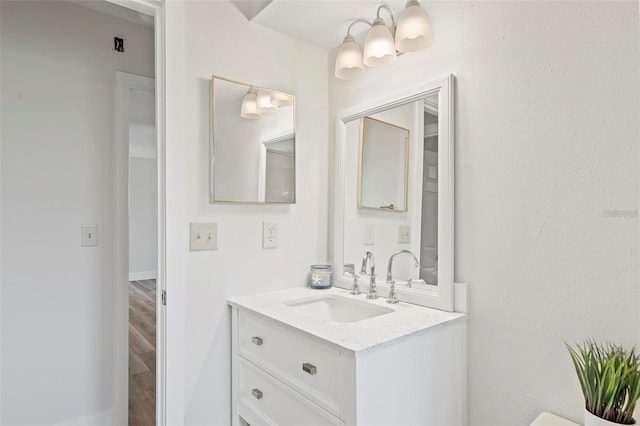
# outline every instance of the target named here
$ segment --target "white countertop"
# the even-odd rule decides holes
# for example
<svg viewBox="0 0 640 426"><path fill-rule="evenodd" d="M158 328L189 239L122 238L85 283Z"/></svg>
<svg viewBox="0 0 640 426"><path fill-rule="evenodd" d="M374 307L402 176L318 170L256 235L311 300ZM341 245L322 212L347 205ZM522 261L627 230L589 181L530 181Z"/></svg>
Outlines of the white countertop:
<svg viewBox="0 0 640 426"><path fill-rule="evenodd" d="M357 296L350 295L348 290L334 288L323 290L307 288L296 288L228 299L229 305L256 313L323 339L340 347L355 352L371 350L419 333L427 332L434 327L445 326L455 321L467 320L465 314L447 312L401 302L397 304L386 304L386 298L380 297L374 300L367 299L363 293ZM338 295L359 300L393 309L393 312L351 323L340 323L329 321L321 321L302 315L284 303L288 301L308 297L322 295Z"/></svg>
<svg viewBox="0 0 640 426"><path fill-rule="evenodd" d="M532 422L530 426L581 426L578 424L548 412L543 412Z"/></svg>

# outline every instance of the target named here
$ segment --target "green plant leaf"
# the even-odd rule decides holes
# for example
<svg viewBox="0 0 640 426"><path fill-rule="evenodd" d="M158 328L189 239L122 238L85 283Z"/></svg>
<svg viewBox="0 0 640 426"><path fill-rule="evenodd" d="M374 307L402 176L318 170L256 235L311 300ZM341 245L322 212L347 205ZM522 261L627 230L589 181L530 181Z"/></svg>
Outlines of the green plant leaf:
<svg viewBox="0 0 640 426"><path fill-rule="evenodd" d="M640 397L640 355L636 353L635 347L628 351L621 346L609 343L599 344L592 340L585 340L582 345L578 344L573 347L565 343L568 350L578 377L585 400L585 408L593 414L606 420L624 424L633 424L632 414Z"/></svg>

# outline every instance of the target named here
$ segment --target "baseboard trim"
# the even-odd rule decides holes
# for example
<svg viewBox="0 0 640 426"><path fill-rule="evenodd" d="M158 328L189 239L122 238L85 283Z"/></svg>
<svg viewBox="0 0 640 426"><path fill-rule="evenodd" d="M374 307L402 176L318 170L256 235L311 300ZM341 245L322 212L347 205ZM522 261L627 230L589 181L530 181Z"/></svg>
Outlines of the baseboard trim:
<svg viewBox="0 0 640 426"><path fill-rule="evenodd" d="M68 421L60 423L56 426L99 426L110 425L114 424L114 411L112 407L104 411L79 417L75 419Z"/></svg>
<svg viewBox="0 0 640 426"><path fill-rule="evenodd" d="M157 279L157 271L147 271L143 272L130 272L129 275L129 281L135 281L153 279Z"/></svg>

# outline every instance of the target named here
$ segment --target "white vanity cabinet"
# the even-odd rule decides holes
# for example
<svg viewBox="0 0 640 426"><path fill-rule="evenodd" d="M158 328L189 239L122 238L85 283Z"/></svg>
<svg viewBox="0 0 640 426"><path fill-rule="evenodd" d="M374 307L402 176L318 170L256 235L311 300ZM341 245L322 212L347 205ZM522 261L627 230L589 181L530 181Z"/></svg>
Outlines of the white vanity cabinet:
<svg viewBox="0 0 640 426"><path fill-rule="evenodd" d="M272 425L462 425L467 423L466 374L466 316L405 304L398 304L395 312L370 319L347 324L315 321L288 311L280 299L299 297L306 289L294 289L287 291L267 294L262 301L258 295L231 300L232 342L232 424ZM373 303L383 304L382 299Z"/></svg>

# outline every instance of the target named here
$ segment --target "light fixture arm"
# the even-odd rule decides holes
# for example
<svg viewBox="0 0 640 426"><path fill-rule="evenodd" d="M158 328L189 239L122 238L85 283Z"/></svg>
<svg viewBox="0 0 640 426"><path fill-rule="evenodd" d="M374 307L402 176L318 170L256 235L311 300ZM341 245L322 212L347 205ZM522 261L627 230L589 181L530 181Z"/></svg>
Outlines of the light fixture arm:
<svg viewBox="0 0 640 426"><path fill-rule="evenodd" d="M385 5L380 5L377 10L377 15L376 13L377 19L381 19L380 16L380 10L383 9L387 11L390 16L392 21L392 26L394 30L396 26L395 19L393 13L389 7Z"/></svg>
<svg viewBox="0 0 640 426"><path fill-rule="evenodd" d="M349 25L347 33L347 36L350 36L350 31L354 24L359 23L364 23L368 25L370 26L368 27L372 27L372 23L369 22L369 21L362 19L356 19Z"/></svg>

